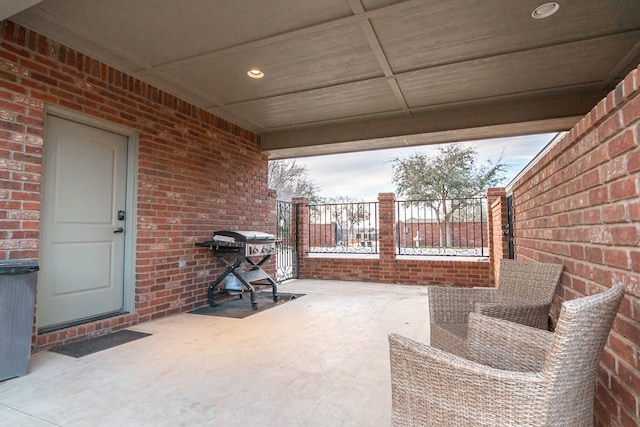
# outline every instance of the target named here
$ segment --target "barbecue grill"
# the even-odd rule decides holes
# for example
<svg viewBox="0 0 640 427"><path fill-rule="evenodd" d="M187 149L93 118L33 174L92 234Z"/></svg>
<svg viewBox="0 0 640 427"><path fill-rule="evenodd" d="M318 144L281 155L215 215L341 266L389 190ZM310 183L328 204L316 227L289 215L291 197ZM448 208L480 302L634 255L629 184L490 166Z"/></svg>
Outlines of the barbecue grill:
<svg viewBox="0 0 640 427"><path fill-rule="evenodd" d="M216 278L209 287L207 295L210 307L216 306L215 297L222 294L237 295L242 299L243 287L251 292L251 308L257 311L254 283L259 283L271 286L274 302L278 302L277 283L261 267L270 257L276 253L276 241L273 235L257 231L230 231L224 230L214 232L211 240L195 243L196 246L209 248L214 256L223 261L226 267L225 271ZM234 277L240 282L241 286L234 286L230 277ZM222 288L218 287L224 279L226 284ZM245 262L249 267L248 271L243 268Z"/></svg>

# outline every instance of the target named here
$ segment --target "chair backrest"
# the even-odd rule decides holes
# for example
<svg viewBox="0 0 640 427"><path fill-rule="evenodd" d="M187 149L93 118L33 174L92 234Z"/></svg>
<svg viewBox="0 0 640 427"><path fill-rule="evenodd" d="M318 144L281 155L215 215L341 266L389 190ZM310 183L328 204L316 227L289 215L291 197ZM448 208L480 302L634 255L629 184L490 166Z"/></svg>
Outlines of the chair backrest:
<svg viewBox="0 0 640 427"><path fill-rule="evenodd" d="M593 414L593 403L599 360L624 294L624 285L618 284L605 292L598 294L564 302L559 317L552 344L547 355L542 373L549 379L549 413L551 421L556 417L567 420L566 411L570 408L574 418L569 425L591 425Z"/></svg>
<svg viewBox="0 0 640 427"><path fill-rule="evenodd" d="M536 261L521 261L510 259L501 259L500 263L498 292L501 297L524 301L544 303L551 303L556 288L560 280L563 268L561 264L535 262Z"/></svg>

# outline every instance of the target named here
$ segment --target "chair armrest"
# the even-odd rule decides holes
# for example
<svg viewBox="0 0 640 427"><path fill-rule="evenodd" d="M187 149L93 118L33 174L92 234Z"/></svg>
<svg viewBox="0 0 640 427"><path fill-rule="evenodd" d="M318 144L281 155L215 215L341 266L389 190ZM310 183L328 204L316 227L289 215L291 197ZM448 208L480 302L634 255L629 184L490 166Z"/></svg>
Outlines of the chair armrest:
<svg viewBox="0 0 640 427"><path fill-rule="evenodd" d="M476 363L395 334L389 334L392 395L392 425L454 426L471 425L515 425L532 424L538 420L545 397L544 391L547 382L541 373L524 373L499 370Z"/></svg>
<svg viewBox="0 0 640 427"><path fill-rule="evenodd" d="M469 325L467 341L469 359L479 363L499 369L527 372L537 372L541 371L555 334L550 332L472 312L469 316Z"/></svg>
<svg viewBox="0 0 640 427"><path fill-rule="evenodd" d="M489 303L482 303L476 304L474 312L497 318L506 320L544 330L548 329L548 323L550 303L533 303L517 301L508 301L499 299L495 302Z"/></svg>
<svg viewBox="0 0 640 427"><path fill-rule="evenodd" d="M487 303L494 302L497 294L495 288L465 288L438 286L428 286L428 297L431 323L466 323L469 313L473 311L476 303Z"/></svg>

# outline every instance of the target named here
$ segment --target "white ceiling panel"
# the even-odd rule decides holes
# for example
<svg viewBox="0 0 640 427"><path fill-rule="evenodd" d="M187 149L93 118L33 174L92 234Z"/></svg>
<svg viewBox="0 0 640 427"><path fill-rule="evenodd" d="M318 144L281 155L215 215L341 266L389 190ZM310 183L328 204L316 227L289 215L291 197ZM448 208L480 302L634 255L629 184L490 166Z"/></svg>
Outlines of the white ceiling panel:
<svg viewBox="0 0 640 427"><path fill-rule="evenodd" d="M351 15L351 11L344 0L296 0L296 7L280 7L277 2L258 0L231 1L224 0L47 0L39 6L42 12L70 27L70 28L117 50L125 49L129 52L139 56L144 63L155 66L170 62L178 58L187 58L322 23Z"/></svg>
<svg viewBox="0 0 640 427"><path fill-rule="evenodd" d="M529 92L535 93L540 91L576 87L587 85L595 87L602 86L607 81L612 64L616 64L625 53L635 45L640 33L636 32L598 39L598 43L576 42L557 47L542 48L531 52L520 52L491 59L485 58L464 63L431 68L398 76L397 80L411 108L489 98Z"/></svg>
<svg viewBox="0 0 640 427"><path fill-rule="evenodd" d="M294 94L269 98L233 105L233 110L243 116L254 117L267 128L277 128L295 125L337 120L352 117L400 110L393 98L389 84L385 79L376 79Z"/></svg>
<svg viewBox="0 0 640 427"><path fill-rule="evenodd" d="M395 73L399 73L440 64L456 63L466 60L534 49L579 40L590 40L604 35L617 34L638 28L640 20L640 3L636 0L623 0L616 2L615 7L605 1L598 0L570 1L562 2L559 12L547 19L541 20L532 19L530 14L541 2L533 1L493 0L489 2L465 2L462 8L460 3L431 0L397 12L372 18L372 25Z"/></svg>
<svg viewBox="0 0 640 427"><path fill-rule="evenodd" d="M180 81L188 82L200 92L213 94L224 103L228 104L326 87L353 81L360 81L383 76L383 73L362 32L358 26L342 25L326 31L314 31L299 37L246 50L234 51L199 62L166 71L166 74ZM253 79L247 76L247 71L253 68L261 69L267 77L262 79Z"/></svg>

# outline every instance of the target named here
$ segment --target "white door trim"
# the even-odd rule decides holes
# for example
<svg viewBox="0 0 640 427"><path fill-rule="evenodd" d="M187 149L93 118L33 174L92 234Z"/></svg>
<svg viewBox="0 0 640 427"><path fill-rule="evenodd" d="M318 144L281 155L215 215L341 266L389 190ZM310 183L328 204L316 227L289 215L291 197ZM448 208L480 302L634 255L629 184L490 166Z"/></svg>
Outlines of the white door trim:
<svg viewBox="0 0 640 427"><path fill-rule="evenodd" d="M137 197L139 142L139 133L133 129L58 106L52 105L45 105L45 115L51 115L122 135L128 137L127 154L126 215L125 222L125 248L124 273L123 306L124 310L131 313L135 312L135 292L136 276L135 272L136 258L135 247L137 232Z"/></svg>

